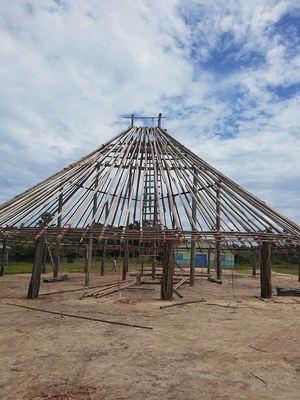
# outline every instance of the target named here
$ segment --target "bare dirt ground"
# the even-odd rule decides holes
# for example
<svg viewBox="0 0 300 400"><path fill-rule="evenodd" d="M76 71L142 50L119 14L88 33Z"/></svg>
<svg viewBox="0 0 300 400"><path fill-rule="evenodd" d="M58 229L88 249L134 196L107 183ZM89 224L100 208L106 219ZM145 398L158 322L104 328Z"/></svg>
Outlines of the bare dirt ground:
<svg viewBox="0 0 300 400"><path fill-rule="evenodd" d="M126 290L98 299L93 298L79 299L85 289L81 291L42 295L36 300L25 300L30 275L0 276L0 312L1 318L0 341L0 399L7 400L32 399L174 399L178 400L207 399L273 399L287 400L300 398L300 298L274 296L272 300L263 301L255 297L260 295L259 278L237 275L228 274L223 280L223 285L212 284L204 278L197 280L195 287L183 286L179 289L184 298L166 302L159 301L159 285L141 285L153 290ZM144 326L154 329L137 328L50 314L13 306L8 303L73 314L81 316ZM42 283L41 294L83 287L83 274L72 274L69 281L49 284ZM273 274L273 287L299 287L296 276ZM94 273L91 278L91 285L116 282L117 274L107 274L104 278ZM165 305L201 299L206 301L190 304L180 305L161 309Z"/></svg>

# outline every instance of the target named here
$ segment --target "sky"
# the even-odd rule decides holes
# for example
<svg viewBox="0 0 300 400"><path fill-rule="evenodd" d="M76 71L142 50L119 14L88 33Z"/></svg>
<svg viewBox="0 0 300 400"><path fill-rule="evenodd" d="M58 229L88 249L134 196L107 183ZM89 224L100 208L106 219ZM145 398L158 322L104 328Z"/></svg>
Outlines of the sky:
<svg viewBox="0 0 300 400"><path fill-rule="evenodd" d="M287 217L300 225L300 0L213 0L9 0L0 0L0 204L92 151L127 127L129 122L124 115L157 115L161 112L165 118L162 123L171 135L211 165Z"/></svg>

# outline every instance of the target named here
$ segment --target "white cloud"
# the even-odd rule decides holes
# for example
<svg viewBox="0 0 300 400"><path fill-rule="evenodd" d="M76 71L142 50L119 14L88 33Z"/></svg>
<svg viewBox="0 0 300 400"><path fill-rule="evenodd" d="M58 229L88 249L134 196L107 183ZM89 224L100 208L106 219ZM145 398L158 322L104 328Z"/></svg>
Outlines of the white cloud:
<svg viewBox="0 0 300 400"><path fill-rule="evenodd" d="M160 1L137 0L101 1L91 0L83 2L42 0L14 1L0 4L0 82L2 90L0 105L1 126L0 131L1 144L0 200L4 200L54 172L98 146L123 129L128 124L120 116L133 113L165 113L169 118L163 122L168 131L203 158L246 187L300 223L300 214L295 205L300 196L299 173L299 91L282 98L278 90L300 83L299 50L295 28L291 25L285 36L276 26L284 15L299 16L299 6L296 1L228 1L172 0ZM283 191L282 180L289 181Z"/></svg>

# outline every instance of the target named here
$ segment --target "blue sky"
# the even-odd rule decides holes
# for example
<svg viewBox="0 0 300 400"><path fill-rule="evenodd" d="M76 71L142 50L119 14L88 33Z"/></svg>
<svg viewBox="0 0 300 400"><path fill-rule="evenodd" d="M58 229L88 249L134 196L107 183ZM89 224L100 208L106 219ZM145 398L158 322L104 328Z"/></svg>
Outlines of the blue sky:
<svg viewBox="0 0 300 400"><path fill-rule="evenodd" d="M274 1L202 0L86 0L12 0L0 3L0 76L1 88L0 111L0 203L31 186L94 149L126 127L129 122L121 117L134 113L148 115L164 113L163 126L178 140L212 165L271 206L300 224L300 5L298 0Z"/></svg>

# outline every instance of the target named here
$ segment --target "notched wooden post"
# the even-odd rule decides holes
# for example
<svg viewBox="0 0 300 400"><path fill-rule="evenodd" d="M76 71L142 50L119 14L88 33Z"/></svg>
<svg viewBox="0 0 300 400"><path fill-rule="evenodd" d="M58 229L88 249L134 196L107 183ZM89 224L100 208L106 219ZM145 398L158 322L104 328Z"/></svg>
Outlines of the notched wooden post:
<svg viewBox="0 0 300 400"><path fill-rule="evenodd" d="M127 241L126 239L124 246L124 254L123 265L122 276L122 280L126 280L128 269L129 250L129 248L128 239Z"/></svg>
<svg viewBox="0 0 300 400"><path fill-rule="evenodd" d="M161 291L161 300L172 300L173 296L173 279L175 263L174 250L174 241L167 241L164 243L163 254L163 268L162 272Z"/></svg>
<svg viewBox="0 0 300 400"><path fill-rule="evenodd" d="M264 298L270 298L272 297L271 274L271 244L268 242L263 242L260 247L260 273L261 293L261 297Z"/></svg>
<svg viewBox="0 0 300 400"><path fill-rule="evenodd" d="M0 276L3 276L4 274L4 269L6 264L7 254L7 248L6 241L7 240L3 239L2 246L1 262L0 271Z"/></svg>
<svg viewBox="0 0 300 400"><path fill-rule="evenodd" d="M35 250L33 264L31 279L30 284L28 289L27 298L30 299L34 299L38 297L40 285L40 280L41 276L45 245L44 236L41 236L36 239L35 246Z"/></svg>

